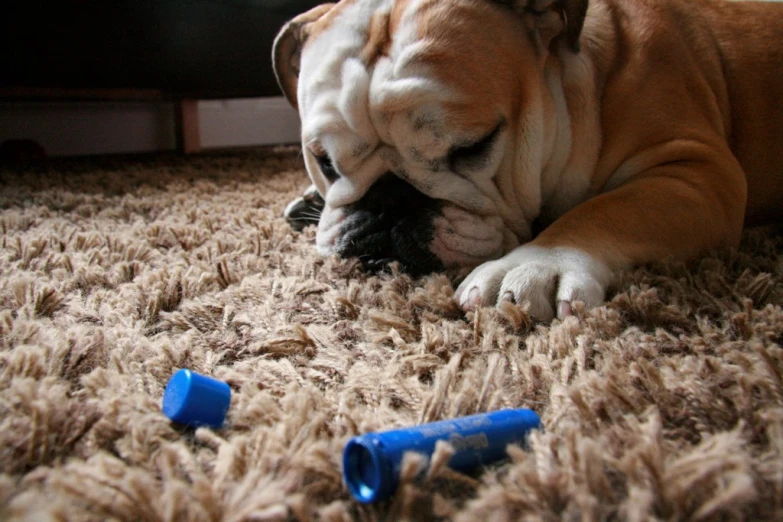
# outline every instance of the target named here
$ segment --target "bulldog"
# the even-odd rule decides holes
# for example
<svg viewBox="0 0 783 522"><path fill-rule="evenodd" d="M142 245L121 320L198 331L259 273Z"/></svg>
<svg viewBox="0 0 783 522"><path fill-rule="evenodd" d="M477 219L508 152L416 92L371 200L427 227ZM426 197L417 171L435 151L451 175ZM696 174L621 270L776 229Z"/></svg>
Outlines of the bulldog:
<svg viewBox="0 0 783 522"><path fill-rule="evenodd" d="M687 261L717 248L738 246L743 226L781 220L783 208L783 3L705 0L344 0L314 8L290 21L277 36L273 51L274 68L284 95L301 115L303 157L321 206L316 241L320 253L359 257L371 267L395 259L415 274L451 267L475 267L454 294L465 311L505 300L528 304L531 315L543 321L572 314L574 301L599 305L616 271L665 258ZM300 201L288 213L310 207Z"/></svg>

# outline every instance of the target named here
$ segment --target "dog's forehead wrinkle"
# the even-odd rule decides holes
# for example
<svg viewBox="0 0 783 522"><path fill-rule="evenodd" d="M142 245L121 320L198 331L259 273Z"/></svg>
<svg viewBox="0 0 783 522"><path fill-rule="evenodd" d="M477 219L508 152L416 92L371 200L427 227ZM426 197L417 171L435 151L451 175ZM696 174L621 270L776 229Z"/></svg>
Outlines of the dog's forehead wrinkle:
<svg viewBox="0 0 783 522"><path fill-rule="evenodd" d="M440 132L440 125L434 113L429 110L425 109L413 114L414 118L413 126L415 131L421 131L428 128L434 132Z"/></svg>
<svg viewBox="0 0 783 522"><path fill-rule="evenodd" d="M357 108L366 105L366 100L370 73L360 59L363 50L369 40L369 35L372 19L390 11L393 0L363 0L345 5L325 29L306 46L302 55L302 70L300 81L301 104L305 120L312 116L328 115L333 118L343 117L350 126L363 133L367 132L362 123L362 117Z"/></svg>
<svg viewBox="0 0 783 522"><path fill-rule="evenodd" d="M447 176L468 181L463 177L449 171L448 152L457 143L465 142L467 129L453 125L450 108L467 102L459 85L444 84L436 75L428 55L436 46L420 38L415 14L420 7L432 3L425 0L399 1L392 6L391 0L360 0L356 5L365 5L364 9L346 7L330 28L322 32L306 57L310 64L300 81L307 93L306 102L301 104L303 135L318 142L344 177L353 181L349 184L337 183L329 197L330 202L336 205L359 197L382 173L391 172L406 179L418 189L433 196L437 188L436 180ZM397 8L399 3L406 10L395 27L390 48L373 58L372 64L365 61L372 23L379 28L378 16L387 16L389 7ZM461 203L467 207L482 207L486 202L471 201ZM480 196L473 195L472 199L483 200Z"/></svg>
<svg viewBox="0 0 783 522"><path fill-rule="evenodd" d="M431 134L417 137L433 143L447 140L443 124L430 109L422 112L421 107L441 107L448 101L454 101L455 94L438 80L422 58L430 48L430 42L420 39L417 13L430 9L428 1L361 0L343 8L307 49L303 59L308 61L301 79L303 127L307 135L324 138L327 134L340 135L340 139L351 141L341 147L337 139L330 140L342 154L361 156L356 142L385 142L403 146L399 138L411 131L407 130L395 137L391 129L399 111L412 112L415 123L410 124L417 135L426 129ZM389 45L376 34L386 26L378 21L380 17L395 17L394 32L390 49L369 63L360 59L368 54L367 45ZM427 155L432 161L431 145L426 145Z"/></svg>
<svg viewBox="0 0 783 522"><path fill-rule="evenodd" d="M423 166L428 170L435 172L438 172L444 169L445 165L441 157L429 157L423 153L420 149L414 146L411 146L406 149L407 154L412 161Z"/></svg>
<svg viewBox="0 0 783 522"><path fill-rule="evenodd" d="M395 74L399 75L406 71L414 74L418 69L426 67L426 61L424 58L432 47L431 43L425 40L415 40L406 42L400 44L395 53L390 54L394 64L394 70Z"/></svg>

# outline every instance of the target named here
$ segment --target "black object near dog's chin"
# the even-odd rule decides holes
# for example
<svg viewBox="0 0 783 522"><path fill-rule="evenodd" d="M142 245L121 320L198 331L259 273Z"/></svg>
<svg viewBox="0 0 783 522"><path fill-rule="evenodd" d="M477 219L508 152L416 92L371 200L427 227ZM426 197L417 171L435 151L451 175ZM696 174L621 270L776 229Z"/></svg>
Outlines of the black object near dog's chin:
<svg viewBox="0 0 783 522"><path fill-rule="evenodd" d="M325 204L323 199L317 191L314 185L306 190L302 196L289 203L284 212L284 216L291 227L300 233L306 226L313 224L318 224L323 209Z"/></svg>
<svg viewBox="0 0 783 522"><path fill-rule="evenodd" d="M441 203L421 193L408 183L393 175L388 174L376 182L363 198L346 209L348 215L343 224L337 244L337 252L343 257L358 257L366 269L377 270L384 269L390 261L398 261L404 271L414 276L422 275L443 269L443 263L428 249L433 237L433 219L440 215Z"/></svg>

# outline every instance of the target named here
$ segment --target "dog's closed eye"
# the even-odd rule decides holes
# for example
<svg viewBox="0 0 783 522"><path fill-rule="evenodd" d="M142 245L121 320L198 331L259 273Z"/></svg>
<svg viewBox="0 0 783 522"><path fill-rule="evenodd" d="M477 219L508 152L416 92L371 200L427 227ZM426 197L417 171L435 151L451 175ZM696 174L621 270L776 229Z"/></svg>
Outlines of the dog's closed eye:
<svg viewBox="0 0 783 522"><path fill-rule="evenodd" d="M334 182L341 176L337 170L328 154L324 154L315 156L317 162L321 171L330 182Z"/></svg>
<svg viewBox="0 0 783 522"><path fill-rule="evenodd" d="M455 147L451 149L448 155L448 160L449 166L453 171L466 170L475 170L485 165L488 160L496 139L501 130L502 124L499 124L494 130L479 140L464 146Z"/></svg>

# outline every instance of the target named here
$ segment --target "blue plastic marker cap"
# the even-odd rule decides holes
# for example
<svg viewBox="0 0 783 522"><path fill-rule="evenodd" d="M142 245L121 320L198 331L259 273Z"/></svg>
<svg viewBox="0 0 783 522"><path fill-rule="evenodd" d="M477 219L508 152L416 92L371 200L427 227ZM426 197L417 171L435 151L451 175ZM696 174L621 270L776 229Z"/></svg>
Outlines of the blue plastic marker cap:
<svg viewBox="0 0 783 522"><path fill-rule="evenodd" d="M162 404L163 413L174 422L194 427L203 426L218 428L222 426L230 404L231 394L230 387L224 382L198 374L187 369L181 369L174 374L169 381L164 392Z"/></svg>

